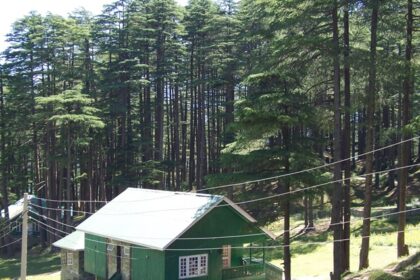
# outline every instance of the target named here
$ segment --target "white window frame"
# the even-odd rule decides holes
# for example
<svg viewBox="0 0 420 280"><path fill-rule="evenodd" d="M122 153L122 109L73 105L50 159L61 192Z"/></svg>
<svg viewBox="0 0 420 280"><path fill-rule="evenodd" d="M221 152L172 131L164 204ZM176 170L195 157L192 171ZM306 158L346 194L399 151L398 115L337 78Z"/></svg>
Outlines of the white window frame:
<svg viewBox="0 0 420 280"><path fill-rule="evenodd" d="M222 267L225 268L230 268L231 266L231 245L223 245L222 250ZM226 264L225 266L225 262L226 260Z"/></svg>
<svg viewBox="0 0 420 280"><path fill-rule="evenodd" d="M208 275L208 254L201 254L197 255L183 256L179 257L179 279L183 279L199 277L206 276ZM190 263L193 258L197 258L197 268L196 273L198 274L189 274L191 273L190 268ZM185 266L185 270L183 271L182 272L183 265L180 264L184 262Z"/></svg>
<svg viewBox="0 0 420 280"><path fill-rule="evenodd" d="M32 224L33 226L32 225L33 228L34 233L35 232L39 232L39 224L38 223L34 221Z"/></svg>
<svg viewBox="0 0 420 280"><path fill-rule="evenodd" d="M66 262L67 266L73 266L73 253L67 252L66 255Z"/></svg>
<svg viewBox="0 0 420 280"><path fill-rule="evenodd" d="M22 224L18 221L14 221L10 223L10 229L16 231L17 233L21 233L22 231Z"/></svg>
<svg viewBox="0 0 420 280"><path fill-rule="evenodd" d="M112 252L114 249L114 244L108 243L107 246L107 248L106 248L108 252Z"/></svg>
<svg viewBox="0 0 420 280"><path fill-rule="evenodd" d="M130 246L123 246L123 252L124 256L130 256Z"/></svg>

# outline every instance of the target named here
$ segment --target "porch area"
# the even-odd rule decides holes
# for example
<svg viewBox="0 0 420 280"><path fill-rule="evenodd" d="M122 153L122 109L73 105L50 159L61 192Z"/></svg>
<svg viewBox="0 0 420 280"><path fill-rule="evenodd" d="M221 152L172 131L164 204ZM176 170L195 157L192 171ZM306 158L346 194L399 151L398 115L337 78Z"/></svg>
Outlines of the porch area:
<svg viewBox="0 0 420 280"><path fill-rule="evenodd" d="M232 250L230 245L223 246L223 251L222 253L223 259L222 280L281 280L283 273L282 269L270 263L266 262L266 256L264 246L261 247L264 249L251 249L254 244L250 243L242 249L238 249Z"/></svg>
<svg viewBox="0 0 420 280"><path fill-rule="evenodd" d="M269 263L258 263L256 264L245 264L245 265L228 268L224 268L222 271L222 280L281 280L283 272L282 269Z"/></svg>

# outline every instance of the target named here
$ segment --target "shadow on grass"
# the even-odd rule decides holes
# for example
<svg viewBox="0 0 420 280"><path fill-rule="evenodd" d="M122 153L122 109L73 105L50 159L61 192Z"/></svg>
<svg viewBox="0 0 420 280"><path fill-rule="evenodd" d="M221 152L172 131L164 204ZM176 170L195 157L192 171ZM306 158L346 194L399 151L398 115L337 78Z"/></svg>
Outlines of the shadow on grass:
<svg viewBox="0 0 420 280"><path fill-rule="evenodd" d="M28 255L28 275L35 275L47 273L56 271L60 270L60 258L58 254L42 253L38 255ZM0 279L6 278L12 278L20 276L20 258L12 258L10 259L0 259Z"/></svg>
<svg viewBox="0 0 420 280"><path fill-rule="evenodd" d="M395 232L398 230L398 219L397 215L383 219L375 220L371 220L371 233L374 234L388 233ZM415 215L410 215L406 217L406 224L409 225L415 226L420 224L420 215L414 216ZM361 223L357 227L352 229L353 234L357 235L358 237L361 233L362 228ZM416 211L416 213L420 213L420 212Z"/></svg>
<svg viewBox="0 0 420 280"><path fill-rule="evenodd" d="M321 244L314 244L314 243L327 241L330 234L330 231L325 231L321 233L317 233L311 232L307 234L302 235L292 240L291 253L293 256L299 255L303 255L311 253L319 247L325 245ZM271 260L276 259L283 259L283 250L284 249L280 248L267 254L267 259Z"/></svg>

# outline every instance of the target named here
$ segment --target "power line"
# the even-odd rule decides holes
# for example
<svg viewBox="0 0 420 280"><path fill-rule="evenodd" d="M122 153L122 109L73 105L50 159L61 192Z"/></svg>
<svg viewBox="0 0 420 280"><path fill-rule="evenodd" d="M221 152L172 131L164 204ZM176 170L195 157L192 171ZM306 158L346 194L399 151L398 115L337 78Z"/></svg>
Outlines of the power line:
<svg viewBox="0 0 420 280"><path fill-rule="evenodd" d="M307 187L296 189L291 191L258 198L250 200L243 201L237 202L233 202L237 205L240 205L250 203L271 199L292 194L304 191L309 190L339 182L350 180L352 178L342 178L337 180L336 180L314 185ZM192 210L196 208L186 207L184 208L169 208L158 210L154 210L138 212L127 212L121 213L105 212L100 214L107 215L132 215L171 211ZM88 214L95 214L92 212L70 209L58 208L54 208L41 206L32 204L32 206L48 210L57 211L65 211L77 213ZM379 171L377 171L361 175L359 176L367 176L371 175L384 173L397 170L420 166L420 163L415 164ZM221 207L225 207L230 205L228 204L222 204L221 205L217 205L213 208Z"/></svg>
<svg viewBox="0 0 420 280"><path fill-rule="evenodd" d="M62 200L58 200L42 198L35 198L42 201L60 203L84 203L88 204L93 203L104 203L106 204L110 202L111 201L105 200ZM123 203L135 202L133 203L161 199L166 197L170 197L173 195L168 195L166 196L165 196L149 198L134 200L123 201L125 202Z"/></svg>
<svg viewBox="0 0 420 280"><path fill-rule="evenodd" d="M298 244L298 243L286 245L284 244L278 245L256 246L250 246L246 247L236 246L230 247L233 249L272 249L290 247L295 245L300 246L329 244L330 243L349 241L351 241L351 237L346 239L341 239L328 241L314 242L305 242L305 244ZM190 251L211 250L219 250L224 248L222 247L212 247L208 248L166 248L165 251ZM116 244L85 238L85 240L101 244L112 245L116 245ZM408 232L413 231L420 230L420 228L413 228L411 229L407 229L403 231L393 231L392 233ZM136 245L133 246L129 244L127 245L133 248L144 250L151 250L148 248L140 247ZM42 224L51 228L59 231L63 233L68 234L68 233L52 227L41 222ZM352 239L359 238L368 238L373 235L369 235L367 236L356 236ZM41 221L36 220L39 222ZM86 250L86 245L85 248ZM101 253L103 252L98 252Z"/></svg>
<svg viewBox="0 0 420 280"><path fill-rule="evenodd" d="M183 238L177 238L180 240L199 240L218 239L235 238L239 238L257 236L266 235L266 233L261 233L250 234L236 235L223 236L203 237ZM31 211L32 213L36 214L40 217L45 218L52 221L71 228L75 229L77 227L70 225L66 224L55 220L45 216L42 216L36 213ZM161 238L155 237L143 237L141 238L150 239L169 239L172 237L163 238L165 237L159 237ZM123 237L127 237L129 236L125 236Z"/></svg>
<svg viewBox="0 0 420 280"><path fill-rule="evenodd" d="M235 203L235 204L239 205L249 203L260 201L273 198L278 197L284 196L303 191L316 188L322 186L329 185L335 183L344 181L349 180L351 180L351 178L343 178L337 180L331 181L324 183L319 184L304 188L302 188L283 193L277 194L270 196L255 199L246 201L239 202ZM409 168L416 166L420 166L420 162L416 164L400 167L398 167L386 170L373 172L361 175L359 176L366 176L384 173L397 170Z"/></svg>
<svg viewBox="0 0 420 280"><path fill-rule="evenodd" d="M420 136L416 136L411 138L376 149L361 154L337 161L319 166L306 169L302 170L274 176L260 179L253 180L237 183L222 185L213 187L205 188L196 191L199 192L210 190L231 187L245 185L260 182L272 180L294 175L311 171L323 168L343 162L354 159L354 158L363 156L393 147L416 139L420 138ZM42 198L35 198L40 200L61 203L108 203L108 200L100 201L102 200L58 200ZM160 199L165 197L159 197L155 198L151 198L140 200L124 201L124 203L131 202L138 202L152 200Z"/></svg>
<svg viewBox="0 0 420 280"><path fill-rule="evenodd" d="M63 225L64 226L72 228L76 228L72 225L70 225L56 220L44 215L42 215L38 213L31 210L30 211L30 212L40 217L41 218L47 219L59 224Z"/></svg>
<svg viewBox="0 0 420 280"><path fill-rule="evenodd" d="M9 235L11 235L9 234L13 232L13 229L9 229L7 233L6 233L1 236L0 235L0 239L1 239Z"/></svg>
<svg viewBox="0 0 420 280"><path fill-rule="evenodd" d="M9 246L13 244L21 241L23 239L21 238L18 239L7 244L0 247L1 250L3 248Z"/></svg>
<svg viewBox="0 0 420 280"><path fill-rule="evenodd" d="M3 223L0 227L4 227L0 230L1 232L0 234L5 232L6 231L10 229L10 227L14 221L8 220L8 221ZM13 216L13 220L17 219L21 217L23 215L24 211L23 212L14 217Z"/></svg>
<svg viewBox="0 0 420 280"><path fill-rule="evenodd" d="M405 213L414 212L420 210L420 206L416 208L409 209L388 213L384 213L379 215L367 217L356 218L351 221L343 221L335 223L330 223L329 226L342 225L361 220L361 221L366 220L377 220L385 217L397 215L401 213ZM218 236L205 237L191 238L178 238L178 240L210 240L219 239L236 238L240 238L253 236L260 235L267 235L264 233L259 234L248 234L240 235ZM158 237L153 237L131 236L121 235L121 237L130 238L134 237L148 239L168 239L170 238ZM65 226L75 228L74 226L59 222L55 220L48 217L43 217L52 221L57 222ZM66 232L49 225L46 226L62 232L62 233L69 234ZM286 232L291 232L296 229L291 230L283 230L283 234ZM33 219L40 222L38 219L32 218ZM41 217L38 213L32 212L36 214Z"/></svg>
<svg viewBox="0 0 420 280"><path fill-rule="evenodd" d="M344 159L340 160L330 163L315 167L302 170L274 176L266 178L253 180L237 183L223 185L212 187L204 188L196 191L199 192L205 191L224 188L244 185L254 183L273 180L289 176L312 171L323 168L340 163L350 160L363 156L393 147L416 139L420 138L420 136L418 136L395 143L367 152L354 156Z"/></svg>
<svg viewBox="0 0 420 280"><path fill-rule="evenodd" d="M98 253L105 255L108 255L107 252L99 251L96 250L85 246L84 250L86 250ZM55 236L61 238L59 239L63 238L63 237L55 232L54 232L43 226L41 226L42 228L51 234ZM123 259L138 260L137 258L128 257L115 255L115 257ZM77 243L73 242L71 243L75 244Z"/></svg>

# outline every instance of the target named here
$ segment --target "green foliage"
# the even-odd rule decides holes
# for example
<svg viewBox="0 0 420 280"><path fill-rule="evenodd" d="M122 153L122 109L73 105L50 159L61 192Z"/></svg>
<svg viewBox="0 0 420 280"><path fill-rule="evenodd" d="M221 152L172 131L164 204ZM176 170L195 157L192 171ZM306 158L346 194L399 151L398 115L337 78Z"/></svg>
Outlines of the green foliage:
<svg viewBox="0 0 420 280"><path fill-rule="evenodd" d="M371 280L398 280L403 278L390 274L381 270L378 270L371 272L368 279Z"/></svg>
<svg viewBox="0 0 420 280"><path fill-rule="evenodd" d="M52 113L48 120L59 126L69 126L78 129L88 130L93 129L102 129L105 125L104 123L96 114L100 111L96 108L91 106L93 99L81 93L81 87L76 87L75 89L67 90L60 94L46 97L38 97L34 99L37 105L37 109L42 112L42 109L47 108L48 112L52 112Z"/></svg>

